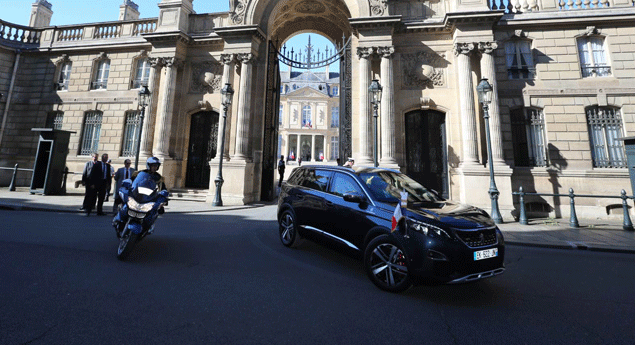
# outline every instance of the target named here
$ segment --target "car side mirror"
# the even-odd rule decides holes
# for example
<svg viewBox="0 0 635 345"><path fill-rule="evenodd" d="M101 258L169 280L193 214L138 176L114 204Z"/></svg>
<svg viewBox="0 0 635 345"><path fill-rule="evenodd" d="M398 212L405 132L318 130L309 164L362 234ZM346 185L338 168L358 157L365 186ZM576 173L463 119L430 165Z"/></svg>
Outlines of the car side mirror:
<svg viewBox="0 0 635 345"><path fill-rule="evenodd" d="M365 202L365 198L361 195L357 194L347 194L349 193L343 195L343 197L344 201L357 203L360 204L364 202Z"/></svg>

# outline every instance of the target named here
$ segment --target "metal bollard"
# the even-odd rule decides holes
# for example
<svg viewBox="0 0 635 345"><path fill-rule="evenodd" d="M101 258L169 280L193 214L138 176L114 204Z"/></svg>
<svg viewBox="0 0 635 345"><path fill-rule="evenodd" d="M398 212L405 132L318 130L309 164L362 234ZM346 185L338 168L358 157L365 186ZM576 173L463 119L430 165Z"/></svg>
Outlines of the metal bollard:
<svg viewBox="0 0 635 345"><path fill-rule="evenodd" d="M69 171L68 167L65 167L64 169L63 176L63 180L61 188L61 194L64 195L66 194L67 178Z"/></svg>
<svg viewBox="0 0 635 345"><path fill-rule="evenodd" d="M16 162L14 169L12 177L9 188L9 191L16 191L16 185L15 187L17 175L18 169L18 165Z"/></svg>
<svg viewBox="0 0 635 345"><path fill-rule="evenodd" d="M626 192L623 188L621 191L622 204L623 208L623 230L632 231L634 230L633 225L630 218L628 206L627 201L628 197L626 196Z"/></svg>
<svg viewBox="0 0 635 345"><path fill-rule="evenodd" d="M570 213L570 227L574 228L578 228L579 226L578 220L576 215L574 197L575 197L574 192L572 188L569 189L570 205L571 206Z"/></svg>
<svg viewBox="0 0 635 345"><path fill-rule="evenodd" d="M519 221L521 225L528 225L528 220L526 214L524 198L523 186L520 186L519 191L520 212L520 216Z"/></svg>

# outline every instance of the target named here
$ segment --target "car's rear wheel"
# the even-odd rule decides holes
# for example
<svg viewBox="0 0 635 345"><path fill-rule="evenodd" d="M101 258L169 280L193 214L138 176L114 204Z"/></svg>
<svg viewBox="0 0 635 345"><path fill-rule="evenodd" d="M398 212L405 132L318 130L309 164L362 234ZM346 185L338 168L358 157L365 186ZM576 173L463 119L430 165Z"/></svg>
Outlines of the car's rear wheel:
<svg viewBox="0 0 635 345"><path fill-rule="evenodd" d="M279 233L282 244L288 247L297 247L301 242L301 238L298 233L297 224L294 212L290 209L286 209L281 215L279 219Z"/></svg>
<svg viewBox="0 0 635 345"><path fill-rule="evenodd" d="M406 290L412 285L410 275L407 264L408 260L404 250L398 242L387 235L381 235L372 240L366 248L364 255L364 264L367 274L372 282L378 287L383 290L393 292L401 292Z"/></svg>

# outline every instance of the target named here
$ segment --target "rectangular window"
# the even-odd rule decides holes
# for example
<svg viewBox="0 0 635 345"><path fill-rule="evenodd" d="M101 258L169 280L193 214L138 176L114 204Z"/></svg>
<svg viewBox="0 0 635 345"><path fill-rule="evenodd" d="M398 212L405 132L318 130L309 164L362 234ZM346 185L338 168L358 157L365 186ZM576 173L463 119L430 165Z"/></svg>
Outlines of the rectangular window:
<svg viewBox="0 0 635 345"><path fill-rule="evenodd" d="M332 95L333 97L337 97L339 94L339 88L336 86L335 85L332 89Z"/></svg>
<svg viewBox="0 0 635 345"><path fill-rule="evenodd" d="M337 160L338 157L339 159L339 139L337 136L333 136L332 138L331 136L331 143L330 156L330 160Z"/></svg>
<svg viewBox="0 0 635 345"><path fill-rule="evenodd" d="M508 41L505 46L506 52L506 62L508 73L508 79L532 79L533 75L534 67L531 49L531 42L523 40Z"/></svg>
<svg viewBox="0 0 635 345"><path fill-rule="evenodd" d="M93 112L87 112L85 116L82 140L80 150L80 155L89 155L93 153L98 151L98 147L100 135L101 126L102 122L102 113L97 111Z"/></svg>
<svg viewBox="0 0 635 345"><path fill-rule="evenodd" d="M622 168L626 167L626 162L623 141L616 139L623 137L621 117L619 109L608 107L596 107L587 108L587 116L590 142L592 153L594 167L607 168Z"/></svg>
<svg viewBox="0 0 635 345"><path fill-rule="evenodd" d="M70 77L72 65L72 62L68 61L69 62L66 62L61 66L60 73L57 84L56 83L57 89L58 90L68 90L68 88Z"/></svg>
<svg viewBox="0 0 635 345"><path fill-rule="evenodd" d="M134 77L132 88L135 89L140 88L144 85L148 85L149 76L150 72L150 64L148 59L139 59L137 61L135 79Z"/></svg>
<svg viewBox="0 0 635 345"><path fill-rule="evenodd" d="M282 127L283 125L283 108L284 108L282 104L281 103L279 110L279 126Z"/></svg>
<svg viewBox="0 0 635 345"><path fill-rule="evenodd" d="M331 123L330 127L333 128L338 128L339 126L339 107L333 107L331 111Z"/></svg>
<svg viewBox="0 0 635 345"><path fill-rule="evenodd" d="M312 128L311 113L311 107L309 106L304 106L302 110L302 127L305 128Z"/></svg>
<svg viewBox="0 0 635 345"><path fill-rule="evenodd" d="M123 157L131 157L136 156L138 142L141 128L140 125L140 112L136 111L126 112L125 117L125 124L123 141L121 155Z"/></svg>
<svg viewBox="0 0 635 345"><path fill-rule="evenodd" d="M110 60L101 60L97 65L97 69L94 80L92 84L92 89L95 90L106 89L107 87L109 72L110 64Z"/></svg>
<svg viewBox="0 0 635 345"><path fill-rule="evenodd" d="M55 112L50 112L47 116L46 128L61 129L62 129L63 117L64 112L58 111L53 111Z"/></svg>
<svg viewBox="0 0 635 345"><path fill-rule="evenodd" d="M511 112L513 142L514 144L514 160L516 166L542 167L547 166L546 144L545 137L545 127L544 116L542 110L530 108L521 108Z"/></svg>
<svg viewBox="0 0 635 345"><path fill-rule="evenodd" d="M611 68L607 62L604 47L604 38L595 36L593 37L584 37L578 39L578 46L582 76L585 77L605 77L611 75Z"/></svg>

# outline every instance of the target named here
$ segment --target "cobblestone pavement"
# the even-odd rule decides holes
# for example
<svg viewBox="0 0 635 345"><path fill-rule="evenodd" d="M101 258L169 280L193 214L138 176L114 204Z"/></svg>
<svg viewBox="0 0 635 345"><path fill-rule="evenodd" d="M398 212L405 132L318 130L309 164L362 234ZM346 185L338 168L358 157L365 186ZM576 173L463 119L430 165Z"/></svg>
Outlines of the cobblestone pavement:
<svg viewBox="0 0 635 345"><path fill-rule="evenodd" d="M602 251L629 253L635 254L635 232L623 230L622 218L600 219L579 219L580 228L569 228L568 219L553 219L530 219L529 225L522 225L517 222L509 222L498 225L503 233L507 244ZM28 188L17 188L15 192L10 192L7 187L0 187L0 209L21 210L31 210L80 213L79 209L83 200L83 193L71 192L65 195L51 195L31 194ZM181 200L176 198L171 200L165 211L172 213L202 213L227 212L244 213L255 207L263 207L275 203L261 203L239 206L228 206L216 207L204 202ZM112 200L104 205L104 210L108 211L112 204Z"/></svg>

